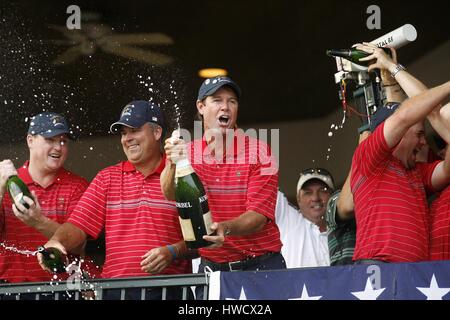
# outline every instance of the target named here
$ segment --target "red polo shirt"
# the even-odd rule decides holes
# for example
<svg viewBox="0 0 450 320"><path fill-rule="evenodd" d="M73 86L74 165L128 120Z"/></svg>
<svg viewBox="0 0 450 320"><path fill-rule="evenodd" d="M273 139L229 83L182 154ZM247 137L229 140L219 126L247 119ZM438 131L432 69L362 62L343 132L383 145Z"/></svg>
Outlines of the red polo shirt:
<svg viewBox="0 0 450 320"><path fill-rule="evenodd" d="M354 197L357 228L356 245L353 260L364 259L376 259L391 262L414 262L427 260L429 251L429 240L428 209L425 190L432 191L431 176L438 162L430 164L417 164L416 168L407 170L400 161L392 155L393 149L388 148L383 132L384 124L381 124L372 135L360 144L355 151L352 164L351 188Z"/></svg>
<svg viewBox="0 0 450 320"><path fill-rule="evenodd" d="M229 148L223 159L218 160L213 156L204 139L191 142L188 146L188 153L192 166L204 185L207 194L213 221L218 222L236 218L247 211L254 211L268 217L268 222L261 231L245 236L226 236L224 245L219 248L210 249L203 248L198 250L202 257L218 263L241 260L271 252L280 252L281 248L280 234L274 218L277 192L278 176L278 167L274 159L271 155L269 147L261 141L242 134L240 130L236 130L233 146Z"/></svg>
<svg viewBox="0 0 450 320"><path fill-rule="evenodd" d="M87 189L68 221L81 229L95 239L105 227L106 254L102 277L109 278L141 276L148 276L149 274L142 271L140 265L143 255L153 248L175 243L183 239L175 202L166 200L161 192L160 181L160 175L165 165L165 158L163 158L159 167L152 173L146 177L141 173L128 161L109 167L99 172ZM192 272L190 260L176 260L161 273L164 274L183 274Z"/></svg>
<svg viewBox="0 0 450 320"><path fill-rule="evenodd" d="M430 212L430 229L431 227L430 236L430 260L450 260L450 187L447 187L432 204Z"/></svg>
<svg viewBox="0 0 450 320"><path fill-rule="evenodd" d="M11 199L6 191L1 207L0 216L0 220L6 219L1 239L5 246L0 246L0 278L12 282L47 281L53 280L52 275L43 270L39 265L35 256L30 255L18 254L13 251L5 249L5 247L11 247L22 251L35 252L38 246L45 244L48 240L45 236L32 227L28 226L18 219L13 213ZM54 182L45 189L33 181L28 171L28 160L22 167L18 169L18 175L24 182L30 190L35 192L41 207L43 215L61 224L65 222L86 188L88 184L86 180L64 169L60 169Z"/></svg>

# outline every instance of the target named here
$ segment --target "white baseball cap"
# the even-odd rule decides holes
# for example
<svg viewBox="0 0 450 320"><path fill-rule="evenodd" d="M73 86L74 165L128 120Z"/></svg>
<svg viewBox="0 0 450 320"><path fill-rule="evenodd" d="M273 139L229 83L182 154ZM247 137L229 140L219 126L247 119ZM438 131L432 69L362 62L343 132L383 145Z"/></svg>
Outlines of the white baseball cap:
<svg viewBox="0 0 450 320"><path fill-rule="evenodd" d="M297 193L298 193L305 183L313 179L317 179L325 183L330 189L334 190L334 181L332 176L326 169L318 168L311 168L304 170L300 173L300 177L298 181L297 188Z"/></svg>

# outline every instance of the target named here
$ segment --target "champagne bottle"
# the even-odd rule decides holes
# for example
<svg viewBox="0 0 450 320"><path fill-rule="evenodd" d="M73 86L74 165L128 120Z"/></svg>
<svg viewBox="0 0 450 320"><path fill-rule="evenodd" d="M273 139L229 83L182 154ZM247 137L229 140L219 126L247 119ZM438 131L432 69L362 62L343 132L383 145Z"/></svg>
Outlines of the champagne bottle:
<svg viewBox="0 0 450 320"><path fill-rule="evenodd" d="M353 48L349 49L331 49L326 51L327 56L337 57L341 57L350 61L353 63L366 67L375 62L373 61L375 60L363 61L358 60L360 59L368 56L372 54L364 51ZM391 52L389 48L382 47L383 50L391 56Z"/></svg>
<svg viewBox="0 0 450 320"><path fill-rule="evenodd" d="M29 204L25 202L24 198L22 197L26 196L32 199L33 199L32 195L31 195L30 191L24 182L16 175L13 175L8 178L6 185L9 194L13 202L17 205L18 203L22 204L25 208L29 209Z"/></svg>
<svg viewBox="0 0 450 320"><path fill-rule="evenodd" d="M66 271L66 257L59 249L52 247L44 248L46 247L41 246L39 247L38 248L38 252L42 254L43 256L43 261L44 265L54 273L62 273Z"/></svg>
<svg viewBox="0 0 450 320"><path fill-rule="evenodd" d="M188 159L184 158L176 162L175 191L176 206L178 210L180 223L184 240L188 248L193 249L209 246L212 242L204 240L202 236L212 234L210 227L212 223L212 219L208 203L208 199L203 186L199 178L193 169Z"/></svg>

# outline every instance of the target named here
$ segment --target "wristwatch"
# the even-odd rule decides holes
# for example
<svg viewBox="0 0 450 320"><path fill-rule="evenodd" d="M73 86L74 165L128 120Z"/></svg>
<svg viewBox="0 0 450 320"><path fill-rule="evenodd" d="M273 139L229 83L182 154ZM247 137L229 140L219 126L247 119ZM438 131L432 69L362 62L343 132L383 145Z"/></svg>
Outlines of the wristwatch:
<svg viewBox="0 0 450 320"><path fill-rule="evenodd" d="M392 78L396 78L394 77L401 71L407 70L406 69L403 65L399 64L397 64L394 69L391 73Z"/></svg>

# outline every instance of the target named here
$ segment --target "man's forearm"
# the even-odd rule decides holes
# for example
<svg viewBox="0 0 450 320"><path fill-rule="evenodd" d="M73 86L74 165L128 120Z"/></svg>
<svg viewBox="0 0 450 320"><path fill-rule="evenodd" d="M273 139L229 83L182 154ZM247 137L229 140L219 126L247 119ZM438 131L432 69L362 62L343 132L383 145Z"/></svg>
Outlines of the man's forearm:
<svg viewBox="0 0 450 320"><path fill-rule="evenodd" d="M437 106L450 94L450 81L449 81L441 85L430 89L425 91L420 94L406 100L399 109L397 113L399 121L395 125L399 127L400 129L404 127L405 133L407 129L414 124L422 120Z"/></svg>
<svg viewBox="0 0 450 320"><path fill-rule="evenodd" d="M443 165L444 178L445 176L447 179L445 186L447 186L447 185L450 180L450 149L448 146L447 149L445 153L445 157Z"/></svg>
<svg viewBox="0 0 450 320"><path fill-rule="evenodd" d="M396 80L408 97L413 97L429 89L424 83L423 83L408 72L406 71L400 71L396 76ZM437 109L428 114L427 118L434 129L444 140L448 143L450 139L450 131L445 124L445 120L441 116L439 112L439 108L435 108Z"/></svg>
<svg viewBox="0 0 450 320"><path fill-rule="evenodd" d="M60 242L65 248L69 252L76 253L80 253L80 248L83 247L87 237L86 233L74 225L70 223L66 222L59 227L49 241L54 240Z"/></svg>
<svg viewBox="0 0 450 320"><path fill-rule="evenodd" d="M408 72L406 71L400 71L395 77L395 79L409 98L417 95L427 90L428 88L423 83Z"/></svg>
<svg viewBox="0 0 450 320"><path fill-rule="evenodd" d="M407 95L406 94L398 83L385 87L386 98L388 102L395 102L400 103L404 101L407 97Z"/></svg>
<svg viewBox="0 0 450 320"><path fill-rule="evenodd" d="M194 259L199 257L200 256L197 249L191 249L187 248L186 244L185 244L184 240L178 242L173 244L173 245L176 249L177 257L177 259Z"/></svg>
<svg viewBox="0 0 450 320"><path fill-rule="evenodd" d="M351 191L350 180L351 182L351 167L349 172L342 188L340 195L339 195L336 203L337 209L337 214L341 220L348 220L354 217L354 202L353 195ZM360 134L358 144L362 142L370 136L370 131L365 131Z"/></svg>
<svg viewBox="0 0 450 320"><path fill-rule="evenodd" d="M228 234L238 236L251 234L259 231L263 229L268 220L268 218L261 214L253 211L247 211L238 217L234 219L222 222L219 224L223 224L225 228L225 232L228 231Z"/></svg>
<svg viewBox="0 0 450 320"><path fill-rule="evenodd" d="M37 225L36 225L35 229L41 233L48 239L49 239L54 235L56 231L56 230L62 225L57 222L46 217L43 217L43 218L42 222Z"/></svg>
<svg viewBox="0 0 450 320"><path fill-rule="evenodd" d="M353 197L350 186L351 170L350 170L345 182L339 195L336 204L337 214L341 220L346 220L350 219L354 217L354 204Z"/></svg>

